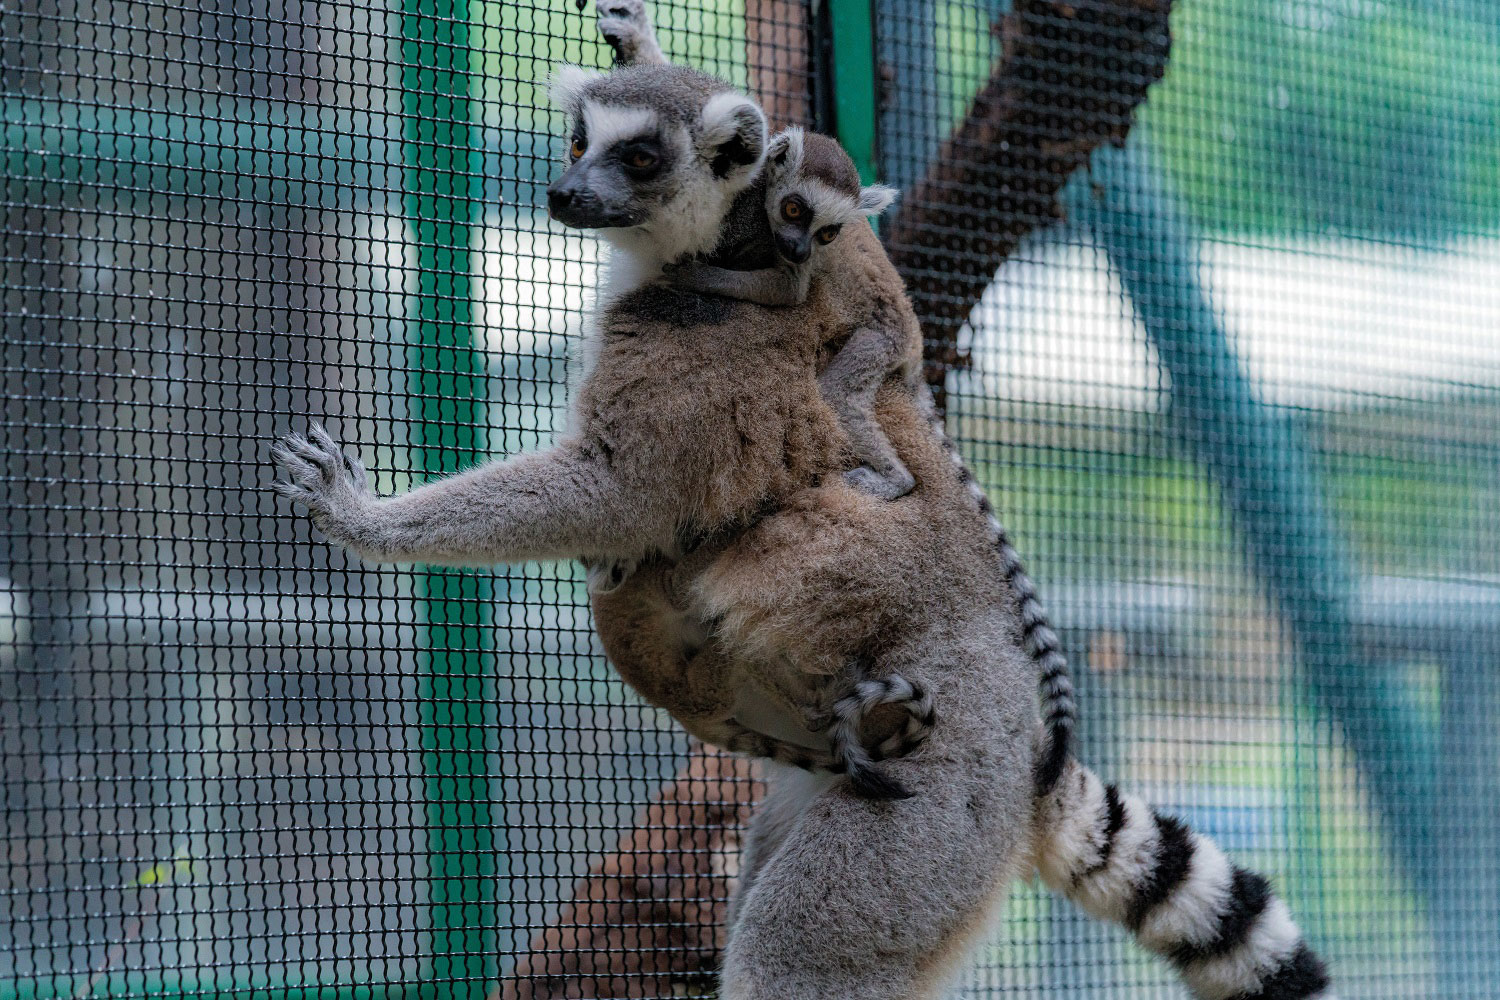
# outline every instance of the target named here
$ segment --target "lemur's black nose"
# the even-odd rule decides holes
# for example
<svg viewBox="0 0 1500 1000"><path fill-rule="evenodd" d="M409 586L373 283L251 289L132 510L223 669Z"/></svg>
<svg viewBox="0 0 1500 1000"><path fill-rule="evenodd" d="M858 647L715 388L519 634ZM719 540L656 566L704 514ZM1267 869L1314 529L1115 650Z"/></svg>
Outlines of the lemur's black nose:
<svg viewBox="0 0 1500 1000"><path fill-rule="evenodd" d="M576 192L570 187L562 187L554 186L548 188L548 199L549 209L554 213L565 210L571 206L575 200Z"/></svg>

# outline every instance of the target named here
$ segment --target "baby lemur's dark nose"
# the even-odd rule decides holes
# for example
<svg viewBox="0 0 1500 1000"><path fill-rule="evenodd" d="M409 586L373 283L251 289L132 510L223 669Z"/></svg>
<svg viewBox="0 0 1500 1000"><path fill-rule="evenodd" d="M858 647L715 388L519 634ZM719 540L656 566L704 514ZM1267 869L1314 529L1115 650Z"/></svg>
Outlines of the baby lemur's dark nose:
<svg viewBox="0 0 1500 1000"><path fill-rule="evenodd" d="M786 260L794 264L804 263L809 257L811 252L811 244L809 239L800 237L790 237L779 234L776 241L779 254Z"/></svg>

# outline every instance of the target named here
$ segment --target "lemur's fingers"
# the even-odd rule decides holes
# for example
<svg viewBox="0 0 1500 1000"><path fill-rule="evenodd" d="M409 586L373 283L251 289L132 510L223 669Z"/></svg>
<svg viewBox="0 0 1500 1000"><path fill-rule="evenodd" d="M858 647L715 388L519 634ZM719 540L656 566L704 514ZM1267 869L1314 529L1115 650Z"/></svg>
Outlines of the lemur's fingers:
<svg viewBox="0 0 1500 1000"><path fill-rule="evenodd" d="M310 492L304 488L283 480L276 480L270 486L271 490L278 495L293 502L305 505L311 497Z"/></svg>
<svg viewBox="0 0 1500 1000"><path fill-rule="evenodd" d="M639 0L602 0L597 6L601 22L606 19L617 20L629 23L633 26L641 26L646 23L645 8L644 3Z"/></svg>
<svg viewBox="0 0 1500 1000"><path fill-rule="evenodd" d="M910 493L915 485L915 479L905 470L894 471L889 475L884 475L866 464L844 472L843 479L853 488L882 500L893 501Z"/></svg>
<svg viewBox="0 0 1500 1000"><path fill-rule="evenodd" d="M333 484L342 471L341 463L336 455L329 452L323 447L300 435L292 435L282 440L297 459L315 469L325 485Z"/></svg>
<svg viewBox="0 0 1500 1000"><path fill-rule="evenodd" d="M316 491L326 487L327 483L321 469L302 454L297 440L288 437L273 447L272 458L287 474L294 485L310 491Z"/></svg>
<svg viewBox="0 0 1500 1000"><path fill-rule="evenodd" d="M315 422L310 431L311 443L321 449L329 465L330 475L345 477L357 491L364 492L368 490L367 476L362 464L328 434L324 426Z"/></svg>
<svg viewBox="0 0 1500 1000"><path fill-rule="evenodd" d="M315 422L310 425L309 434L310 442L330 454L338 454L342 453L342 448L327 432L325 427L320 422Z"/></svg>

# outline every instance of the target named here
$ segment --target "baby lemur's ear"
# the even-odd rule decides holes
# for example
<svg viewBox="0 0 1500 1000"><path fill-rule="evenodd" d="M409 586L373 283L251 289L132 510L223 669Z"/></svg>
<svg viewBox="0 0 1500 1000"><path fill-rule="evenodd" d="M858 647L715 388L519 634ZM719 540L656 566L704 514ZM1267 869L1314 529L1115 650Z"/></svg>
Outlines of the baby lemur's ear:
<svg viewBox="0 0 1500 1000"><path fill-rule="evenodd" d="M861 212L867 215L878 215L884 212L900 194L896 188L878 184L861 188L858 200L858 207Z"/></svg>
<svg viewBox="0 0 1500 1000"><path fill-rule="evenodd" d="M739 93L727 92L715 95L704 106L700 114L698 137L700 152L709 163L715 176L722 179L739 180L746 184L753 178L764 160L767 146L768 128L764 113L754 101Z"/></svg>
<svg viewBox="0 0 1500 1000"><path fill-rule="evenodd" d="M771 140L767 155L767 161L778 170L793 173L800 168L803 157L804 131L801 127L793 126L776 134Z"/></svg>
<svg viewBox="0 0 1500 1000"><path fill-rule="evenodd" d="M593 81L602 78L604 74L596 70L586 69L577 65L563 64L555 69L550 82L549 91L550 100L556 108L573 115L578 112L584 90Z"/></svg>

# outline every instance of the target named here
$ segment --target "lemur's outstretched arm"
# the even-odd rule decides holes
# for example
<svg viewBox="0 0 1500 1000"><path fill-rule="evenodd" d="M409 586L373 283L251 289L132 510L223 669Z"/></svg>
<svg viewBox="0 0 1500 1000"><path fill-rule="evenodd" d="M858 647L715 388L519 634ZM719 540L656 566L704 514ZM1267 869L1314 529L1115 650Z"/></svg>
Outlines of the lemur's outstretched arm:
<svg viewBox="0 0 1500 1000"><path fill-rule="evenodd" d="M613 50L615 65L666 64L668 61L661 50L643 0L597 0L598 30Z"/></svg>
<svg viewBox="0 0 1500 1000"><path fill-rule="evenodd" d="M371 561L480 565L628 552L648 543L640 534L650 518L604 466L567 444L482 466L420 487L403 495L381 499L370 490L364 469L315 424L307 438L296 434L281 441L272 454L288 478L274 485L277 492L307 507L315 524L333 540Z"/></svg>
<svg viewBox="0 0 1500 1000"><path fill-rule="evenodd" d="M820 390L823 397L834 409L861 465L844 475L851 485L883 499L894 500L909 493L915 486L914 477L902 462L878 421L874 411L876 393L881 384L903 364L906 338L904 331L889 327L871 326L856 331L819 377Z"/></svg>
<svg viewBox="0 0 1500 1000"><path fill-rule="evenodd" d="M810 282L810 272L805 268L765 268L748 271L731 270L696 261L690 261L670 268L669 275L674 285L689 291L723 296L767 306L787 306L800 304L807 298Z"/></svg>

